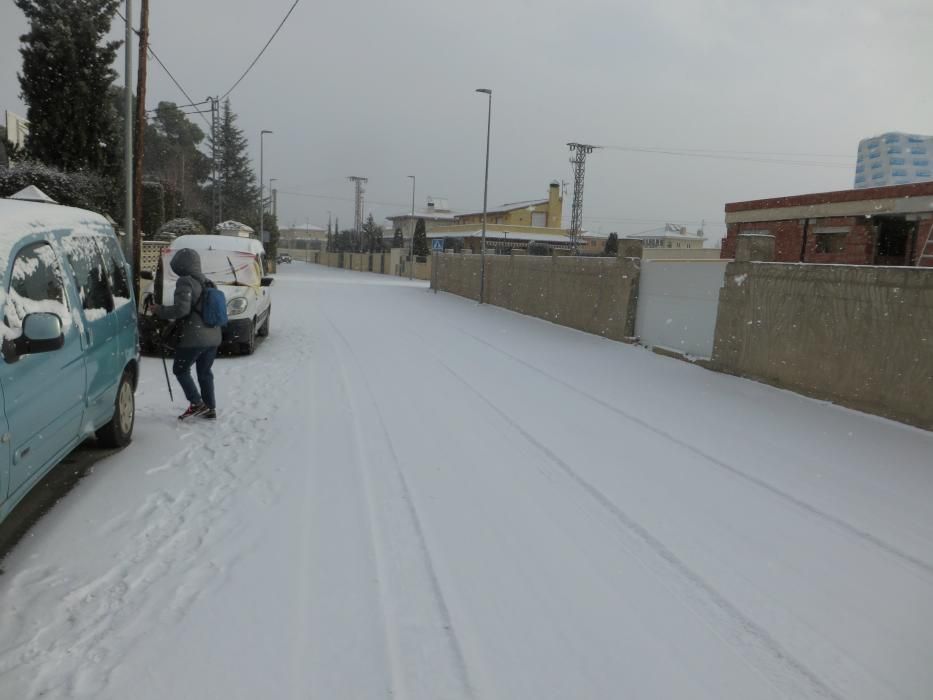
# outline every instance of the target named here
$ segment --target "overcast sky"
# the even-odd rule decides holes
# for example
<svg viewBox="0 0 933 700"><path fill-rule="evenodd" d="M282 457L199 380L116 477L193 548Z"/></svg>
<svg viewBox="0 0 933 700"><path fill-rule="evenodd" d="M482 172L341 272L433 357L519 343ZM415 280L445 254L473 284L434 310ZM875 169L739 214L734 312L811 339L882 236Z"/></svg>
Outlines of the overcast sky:
<svg viewBox="0 0 933 700"><path fill-rule="evenodd" d="M301 1L275 41L231 97L258 163L260 128L276 132L266 138L265 174L278 179L280 224L326 224L329 210L349 226L353 211L350 175L368 176L366 210L378 218L410 208L410 173L417 176L417 206L429 195L446 196L455 210L481 210L487 102L474 88L493 89L490 205L545 196L549 180L571 180L567 141L616 146L822 155L753 157L819 162L802 165L602 150L589 156L583 220L588 229L632 233L669 221L695 227L705 218L710 237L721 237L724 202L851 187L858 139L889 130L933 133L933 94L926 78L933 63L933 4L927 0L747 0L595 1L513 0L345 2ZM269 37L294 0L160 0L151 4L151 45L194 99L226 92ZM26 22L10 0L0 1L0 107L24 113L16 76L20 63L18 38ZM150 62L148 107L162 100L186 102L159 66ZM570 185L564 219L569 221Z"/></svg>

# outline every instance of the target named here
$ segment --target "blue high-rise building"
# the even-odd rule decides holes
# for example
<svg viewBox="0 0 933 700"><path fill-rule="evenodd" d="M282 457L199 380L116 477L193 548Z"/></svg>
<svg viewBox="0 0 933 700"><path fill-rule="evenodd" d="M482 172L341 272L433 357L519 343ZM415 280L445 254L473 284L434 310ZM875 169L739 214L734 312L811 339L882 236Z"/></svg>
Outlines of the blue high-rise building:
<svg viewBox="0 0 933 700"><path fill-rule="evenodd" d="M895 132L890 132L878 136L861 140L859 144L854 184L855 189L933 181L933 136L928 136Z"/></svg>

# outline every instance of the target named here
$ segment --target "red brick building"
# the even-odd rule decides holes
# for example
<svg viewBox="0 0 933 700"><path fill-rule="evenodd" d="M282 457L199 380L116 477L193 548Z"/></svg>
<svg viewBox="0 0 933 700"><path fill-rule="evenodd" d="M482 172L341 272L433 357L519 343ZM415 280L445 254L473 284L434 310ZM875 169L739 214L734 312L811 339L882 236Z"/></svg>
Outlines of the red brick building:
<svg viewBox="0 0 933 700"><path fill-rule="evenodd" d="M722 246L722 258L734 258L737 236L742 233L772 234L775 238L776 261L873 265L917 265L933 267L933 242L930 237L933 226L933 181L913 184L821 193L730 203L725 206L727 233Z"/></svg>

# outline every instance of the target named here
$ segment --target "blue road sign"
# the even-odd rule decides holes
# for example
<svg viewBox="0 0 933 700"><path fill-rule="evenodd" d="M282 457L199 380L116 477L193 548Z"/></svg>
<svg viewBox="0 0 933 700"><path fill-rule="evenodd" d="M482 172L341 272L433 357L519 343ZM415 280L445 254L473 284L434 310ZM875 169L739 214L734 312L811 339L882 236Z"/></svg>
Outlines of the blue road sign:
<svg viewBox="0 0 933 700"><path fill-rule="evenodd" d="M444 239L440 238L433 238L432 241L432 250L437 251L444 251Z"/></svg>

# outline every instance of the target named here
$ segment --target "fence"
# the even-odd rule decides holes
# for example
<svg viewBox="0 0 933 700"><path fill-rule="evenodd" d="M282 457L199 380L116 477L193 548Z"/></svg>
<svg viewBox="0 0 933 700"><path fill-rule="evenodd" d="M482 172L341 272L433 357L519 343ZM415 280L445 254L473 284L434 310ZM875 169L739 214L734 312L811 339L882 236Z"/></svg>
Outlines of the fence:
<svg viewBox="0 0 933 700"><path fill-rule="evenodd" d="M486 300L491 304L581 330L618 340L628 339L633 335L639 268L639 260L627 258L595 258L544 256L496 256L486 256ZM479 300L481 255L444 253L436 256L437 269L432 284L433 288Z"/></svg>
<svg viewBox="0 0 933 700"><path fill-rule="evenodd" d="M763 262L644 260L640 258L554 258L527 256L486 256L486 302L611 339L633 341L705 360L704 367L756 379L776 386L933 430L933 270L923 268L782 264ZM479 255L439 254L432 287L478 301L482 260ZM771 259L774 241L750 239L744 257Z"/></svg>
<svg viewBox="0 0 933 700"><path fill-rule="evenodd" d="M920 268L742 262L728 265L720 301L712 363L714 369L760 380L770 384L933 430L933 270Z"/></svg>

